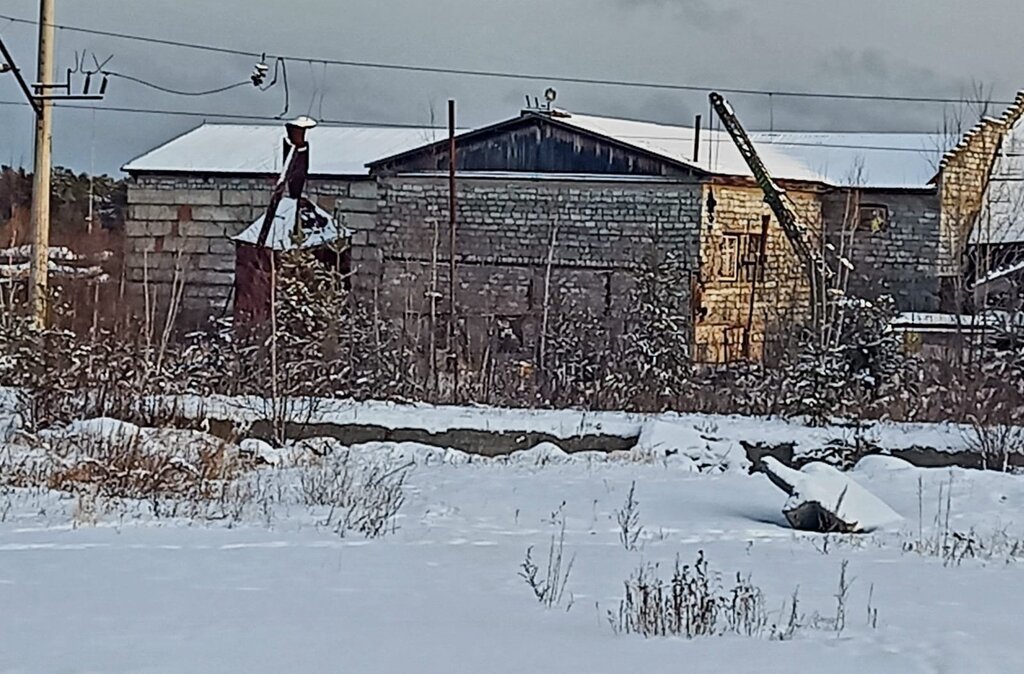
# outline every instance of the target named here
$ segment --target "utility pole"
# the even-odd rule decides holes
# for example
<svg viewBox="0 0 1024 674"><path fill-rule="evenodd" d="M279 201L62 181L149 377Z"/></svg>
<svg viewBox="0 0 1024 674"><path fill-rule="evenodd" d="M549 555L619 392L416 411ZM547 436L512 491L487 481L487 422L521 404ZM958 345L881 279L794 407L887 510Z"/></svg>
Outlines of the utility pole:
<svg viewBox="0 0 1024 674"><path fill-rule="evenodd" d="M41 0L40 8L37 81L30 87L5 44L0 37L0 74L12 73L34 113L36 120L34 151L33 185L31 215L32 219L32 231L30 273L28 293L31 315L38 328L45 326L47 315L46 305L48 281L51 179L52 175L52 113L54 100L102 100L106 90L107 77L98 61L95 72L87 72L82 93L77 95L72 92L72 76L75 71L68 69L65 83L54 82L55 22L55 0ZM89 94L90 77L96 74L103 74L103 80L98 94ZM90 192L90 213L92 208ZM63 94L53 93L62 90Z"/></svg>
<svg viewBox="0 0 1024 674"><path fill-rule="evenodd" d="M31 211L32 221L31 263L29 293L30 305L34 322L39 328L46 325L49 253L50 203L52 168L52 99L47 96L47 88L54 82L55 0L41 0L39 27L38 60L36 89L39 106L35 130L33 186Z"/></svg>
<svg viewBox="0 0 1024 674"><path fill-rule="evenodd" d="M448 99L448 126L449 136L448 140L449 164L449 260L450 264L449 275L449 332L448 347L452 365L453 381L453 403L459 403L459 369L457 341L458 320L457 315L457 263L456 259L457 251L457 221L456 176L457 161L455 103L455 99Z"/></svg>

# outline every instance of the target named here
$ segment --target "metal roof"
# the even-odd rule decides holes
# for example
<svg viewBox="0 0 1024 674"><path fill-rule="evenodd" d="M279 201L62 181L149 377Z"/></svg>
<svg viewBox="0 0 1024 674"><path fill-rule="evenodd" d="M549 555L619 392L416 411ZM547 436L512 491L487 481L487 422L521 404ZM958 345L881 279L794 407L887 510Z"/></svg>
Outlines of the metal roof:
<svg viewBox="0 0 1024 674"><path fill-rule="evenodd" d="M841 186L853 184L878 188L911 189L927 187L934 175L943 145L937 134L780 132L755 132L750 134L770 172L777 178ZM252 174L275 174L281 169L283 128L277 125L204 124L124 165L125 172ZM550 120L612 140L713 175L750 177L750 172L727 133L719 130L703 129L698 159L693 161L694 128L655 123L559 112ZM310 173L317 175L360 176L368 174L367 164L426 147L446 137L446 130L433 128L343 127L318 126L308 133L312 148ZM505 123L515 123L520 117L479 130L499 132ZM524 113L546 118L548 113Z"/></svg>
<svg viewBox="0 0 1024 674"><path fill-rule="evenodd" d="M943 147L937 134L911 133L886 133L752 132L750 136L769 172L776 178L820 183L839 186L852 185L899 189L927 187L936 172ZM561 112L555 119L560 122L628 144L715 175L751 177L750 171L728 134L722 130L705 129L701 132L700 151L695 162L693 156L694 128Z"/></svg>
<svg viewBox="0 0 1024 674"><path fill-rule="evenodd" d="M131 161L121 168L125 172L241 174L263 175L279 173L283 159L284 125L247 125L206 123ZM311 150L309 174L317 175L358 176L368 175L367 163L379 157L404 151L445 137L448 130L431 128L330 126L321 125L310 130L308 134Z"/></svg>

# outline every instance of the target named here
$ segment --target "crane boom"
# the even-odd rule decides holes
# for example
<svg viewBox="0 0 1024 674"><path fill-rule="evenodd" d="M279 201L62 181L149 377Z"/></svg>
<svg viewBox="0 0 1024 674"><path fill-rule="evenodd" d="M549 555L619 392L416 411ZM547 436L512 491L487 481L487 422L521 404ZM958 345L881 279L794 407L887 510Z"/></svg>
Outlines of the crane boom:
<svg viewBox="0 0 1024 674"><path fill-rule="evenodd" d="M785 192L774 181L757 152L752 142L729 103L718 92L712 92L709 97L711 104L752 173L755 180L764 194L764 199L771 209L788 240L807 271L812 293L812 315L816 316L825 299L826 282L835 274L823 257L809 239L807 228L801 225Z"/></svg>

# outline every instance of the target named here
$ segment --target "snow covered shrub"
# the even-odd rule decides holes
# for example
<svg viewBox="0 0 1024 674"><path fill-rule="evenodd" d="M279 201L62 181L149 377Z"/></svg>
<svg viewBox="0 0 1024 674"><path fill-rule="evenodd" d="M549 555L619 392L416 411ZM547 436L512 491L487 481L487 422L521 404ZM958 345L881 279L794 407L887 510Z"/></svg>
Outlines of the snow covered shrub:
<svg viewBox="0 0 1024 674"><path fill-rule="evenodd" d="M694 565L681 565L678 557L669 580L662 579L658 574L658 566L646 564L637 569L625 583L625 596L620 602L617 612L609 611L608 620L616 632L641 634L646 637L681 636L687 638L728 634L751 636L762 636L770 629L762 591L738 573L731 587L724 586L719 574L710 571L703 551L699 551Z"/></svg>
<svg viewBox="0 0 1024 674"><path fill-rule="evenodd" d="M874 302L848 297L840 298L832 309L831 317L820 332L802 329L796 351L783 359L779 366L786 374L783 383L785 393L782 403L785 413L795 416L806 416L812 423L823 424L832 416L846 412L859 416L876 405L884 403L887 397L909 382L905 372L911 363L904 353L901 339L890 326L897 313L892 297L884 296Z"/></svg>
<svg viewBox="0 0 1024 674"><path fill-rule="evenodd" d="M662 259L657 259L641 270L630 300L633 309L620 341L617 376L621 385L626 386L630 396L645 406L659 409L684 394L691 373L689 348L691 333L690 299L690 273L684 261L675 253L670 252Z"/></svg>
<svg viewBox="0 0 1024 674"><path fill-rule="evenodd" d="M85 492L101 497L143 499L164 498L208 499L239 474L241 467L234 447L209 435L188 431L144 429L110 419L96 419L63 429L23 436L7 447L7 453L0 458L0 472L5 483L24 487L39 486L75 494Z"/></svg>

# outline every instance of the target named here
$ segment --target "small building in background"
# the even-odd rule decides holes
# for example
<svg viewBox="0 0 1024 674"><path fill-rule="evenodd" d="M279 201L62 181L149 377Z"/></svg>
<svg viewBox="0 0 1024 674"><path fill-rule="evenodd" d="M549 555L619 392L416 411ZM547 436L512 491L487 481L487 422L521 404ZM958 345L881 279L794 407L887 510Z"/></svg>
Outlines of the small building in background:
<svg viewBox="0 0 1024 674"><path fill-rule="evenodd" d="M204 124L127 163L122 169L130 176L128 190L128 216L125 225L125 272L128 289L140 296L145 283L151 295L163 304L173 291L175 278L184 282L178 323L184 327L205 326L209 318L231 314L236 272L236 237L264 214L285 160L282 125ZM376 226L377 184L369 175L366 163L381 156L408 149L442 136L446 131L429 128L385 127L334 127L320 125L308 133L313 146L306 189L309 200L332 217L337 225L351 231L352 257L357 258L369 254L362 244Z"/></svg>

